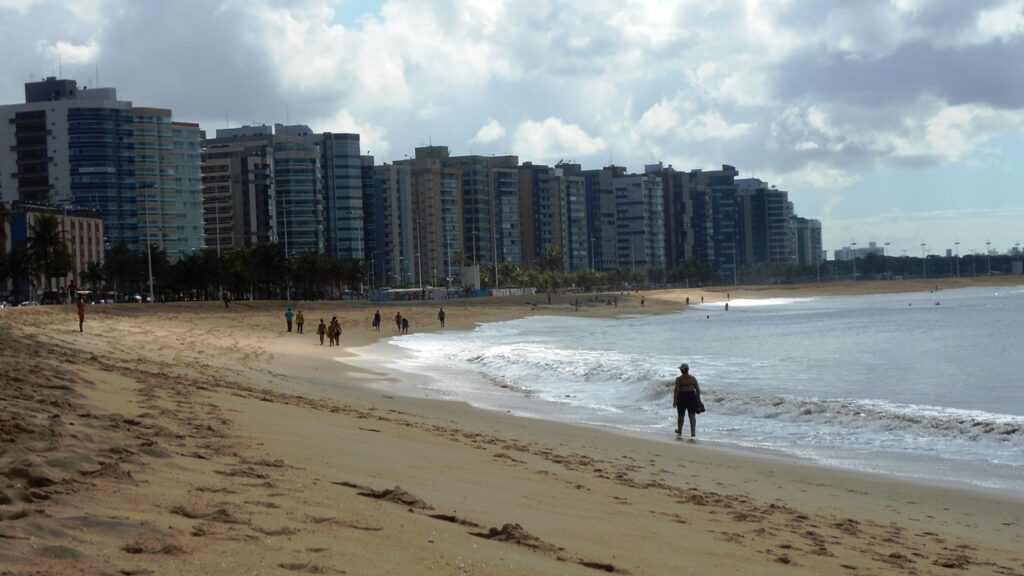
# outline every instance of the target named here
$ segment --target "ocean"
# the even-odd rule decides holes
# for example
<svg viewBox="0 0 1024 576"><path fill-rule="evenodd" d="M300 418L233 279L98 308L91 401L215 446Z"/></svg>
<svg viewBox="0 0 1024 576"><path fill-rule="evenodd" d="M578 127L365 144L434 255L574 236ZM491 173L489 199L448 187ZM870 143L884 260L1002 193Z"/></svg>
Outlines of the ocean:
<svg viewBox="0 0 1024 576"><path fill-rule="evenodd" d="M918 293L729 301L729 311L721 304L698 304L678 313L605 319L568 316L541 316L480 325L474 330L414 334L390 339L386 345L402 349L390 368L426 375L425 392L516 415L592 425L673 439L676 416L671 404L672 383L684 361L700 383L707 412L697 418L699 442L764 451L835 467L936 482L1024 493L1024 377L1019 349L1024 340L1024 288L975 288Z"/></svg>

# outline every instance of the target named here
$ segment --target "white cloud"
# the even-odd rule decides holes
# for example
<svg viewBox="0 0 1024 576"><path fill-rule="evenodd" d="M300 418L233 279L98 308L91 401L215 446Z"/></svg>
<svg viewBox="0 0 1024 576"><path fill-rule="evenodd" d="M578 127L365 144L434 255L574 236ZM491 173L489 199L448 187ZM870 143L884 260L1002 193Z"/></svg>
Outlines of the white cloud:
<svg viewBox="0 0 1024 576"><path fill-rule="evenodd" d="M1005 41L1014 36L1024 34L1024 0L1011 0L995 8L979 12L976 19L974 28L968 31L960 38L961 42L976 44L982 44L996 40Z"/></svg>
<svg viewBox="0 0 1024 576"><path fill-rule="evenodd" d="M541 122L531 121L522 122L517 129L515 137L515 149L519 155L525 159L533 158L544 162L553 162L561 158L578 158L582 156L588 156L606 149L607 143L602 138L591 136L577 124L569 124L558 118L550 117Z"/></svg>
<svg viewBox="0 0 1024 576"><path fill-rule="evenodd" d="M680 114L677 108L677 103L663 99L644 112L637 124L638 129L642 132L657 135L661 135L669 132L677 128L680 121Z"/></svg>
<svg viewBox="0 0 1024 576"><path fill-rule="evenodd" d="M713 111L702 114L685 123L678 131L679 136L685 140L695 141L718 140L731 140L747 135L754 127L754 123L731 123L725 120L718 111Z"/></svg>
<svg viewBox="0 0 1024 576"><path fill-rule="evenodd" d="M502 124L491 117L477 132L471 142L484 144L493 142L499 140L505 136L506 130Z"/></svg>
<svg viewBox="0 0 1024 576"><path fill-rule="evenodd" d="M14 11L23 14L29 11L32 6L41 2L43 0L0 0L0 9L5 9Z"/></svg>
<svg viewBox="0 0 1024 576"><path fill-rule="evenodd" d="M71 65L80 64L89 64L95 62L100 52L100 47L94 40L84 44L76 44L64 41L59 41L53 46L47 47L55 56L59 55L62 63Z"/></svg>
<svg viewBox="0 0 1024 576"><path fill-rule="evenodd" d="M367 122L359 123L346 108L342 108L335 115L320 120L314 129L318 131L328 131L338 133L358 133L360 137L360 145L362 153L375 155L375 161L379 158L388 158L387 154L390 152L390 143L387 138L385 129Z"/></svg>

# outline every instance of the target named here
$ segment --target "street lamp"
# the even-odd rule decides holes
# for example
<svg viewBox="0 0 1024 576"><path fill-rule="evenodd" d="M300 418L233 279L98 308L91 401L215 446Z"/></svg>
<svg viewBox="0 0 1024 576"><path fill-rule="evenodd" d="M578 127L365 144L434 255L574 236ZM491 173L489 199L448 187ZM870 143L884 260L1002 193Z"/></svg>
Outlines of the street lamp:
<svg viewBox="0 0 1024 576"><path fill-rule="evenodd" d="M960 276L959 264L960 260L959 253L959 247L960 243L957 239L954 243L956 250L956 275L958 279Z"/></svg>
<svg viewBox="0 0 1024 576"><path fill-rule="evenodd" d="M856 281L856 263L857 253L856 249L857 243L854 241L851 242L852 249L851 253L853 266L852 265L852 270L853 280Z"/></svg>
<svg viewBox="0 0 1024 576"><path fill-rule="evenodd" d="M990 241L986 241L987 268L988 270L987 275L991 277L991 251L990 247L991 243Z"/></svg>
<svg viewBox="0 0 1024 576"><path fill-rule="evenodd" d="M924 242L921 243L922 251L922 275L924 279L927 279L927 272L926 268L927 262L926 248L927 244Z"/></svg>

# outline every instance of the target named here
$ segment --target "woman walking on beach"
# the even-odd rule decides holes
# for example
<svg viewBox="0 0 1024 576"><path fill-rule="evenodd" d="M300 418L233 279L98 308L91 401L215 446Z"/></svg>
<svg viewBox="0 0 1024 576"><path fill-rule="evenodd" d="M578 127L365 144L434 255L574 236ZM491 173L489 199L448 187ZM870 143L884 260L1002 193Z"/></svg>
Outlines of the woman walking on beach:
<svg viewBox="0 0 1024 576"><path fill-rule="evenodd" d="M674 433L681 436L685 413L689 413L691 437L696 437L696 414L704 410L700 398L700 389L696 378L689 374L689 365L684 363L679 366L681 374L675 381L673 397L673 405L677 410L677 426Z"/></svg>
<svg viewBox="0 0 1024 576"><path fill-rule="evenodd" d="M323 345L325 336L327 331L326 323L325 325L324 321L322 317L317 328L317 333L318 333L321 346Z"/></svg>
<svg viewBox="0 0 1024 576"><path fill-rule="evenodd" d="M76 304L79 321L79 326L80 332L84 331L83 327L84 323L86 303L85 303L83 295L79 295L78 300Z"/></svg>

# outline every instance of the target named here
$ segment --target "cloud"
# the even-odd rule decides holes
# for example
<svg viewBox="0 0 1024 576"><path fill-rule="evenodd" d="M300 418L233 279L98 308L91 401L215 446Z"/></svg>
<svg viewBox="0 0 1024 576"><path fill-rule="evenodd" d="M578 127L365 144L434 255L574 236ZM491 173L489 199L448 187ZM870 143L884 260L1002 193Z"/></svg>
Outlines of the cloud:
<svg viewBox="0 0 1024 576"><path fill-rule="evenodd" d="M608 156L636 171L653 158L691 168L733 164L797 194L836 194L869 172L959 165L1024 139L1024 0L896 0L875 2L638 0L532 1L528 10L508 0L385 0L349 19L338 0L193 0L125 2L114 0L0 0L0 103L21 101L23 81L57 73L59 53L64 75L92 85L97 66L104 83L140 105L171 107L177 119L199 121L208 131L229 123L303 122L318 130L356 130L380 162L402 156L428 141L485 153L515 153L526 162L570 158L592 167L605 164ZM1012 167L992 171L991 190L1018 181ZM995 202L993 194L976 190L976 203ZM855 203L850 197L833 209L837 217Z"/></svg>
<svg viewBox="0 0 1024 576"><path fill-rule="evenodd" d="M608 145L602 138L589 135L578 124L569 124L558 118L550 117L541 122L531 121L522 122L517 129L515 137L515 149L525 158L533 158L545 162L553 162L560 158L573 158L592 155L605 149Z"/></svg>
<svg viewBox="0 0 1024 576"><path fill-rule="evenodd" d="M342 108L335 115L318 121L316 130L338 133L356 133L360 135L360 145L363 154L369 154L386 159L390 150L390 143L387 138L386 129L367 122L363 123L358 122L346 108Z"/></svg>
<svg viewBox="0 0 1024 576"><path fill-rule="evenodd" d="M685 140L699 141L720 139L721 140L729 140L738 138L750 133L755 124L751 123L731 123L725 120L718 111L712 111L696 117L679 129L679 136Z"/></svg>
<svg viewBox="0 0 1024 576"><path fill-rule="evenodd" d="M491 117L477 132L471 142L484 144L493 142L502 138L506 135L506 130L502 124Z"/></svg>

